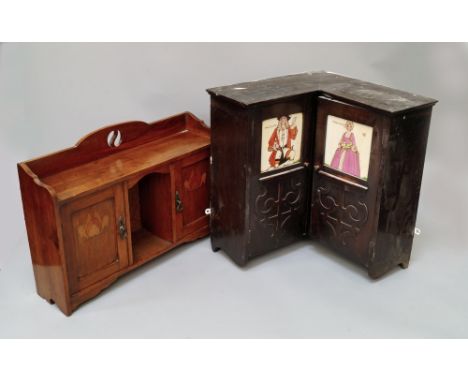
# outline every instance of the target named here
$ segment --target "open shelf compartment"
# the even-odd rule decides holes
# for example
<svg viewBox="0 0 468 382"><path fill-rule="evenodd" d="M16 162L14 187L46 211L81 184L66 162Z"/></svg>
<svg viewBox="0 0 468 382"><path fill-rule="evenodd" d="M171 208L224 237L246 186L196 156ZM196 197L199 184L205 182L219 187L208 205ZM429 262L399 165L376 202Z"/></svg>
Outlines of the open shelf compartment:
<svg viewBox="0 0 468 382"><path fill-rule="evenodd" d="M133 262L136 263L151 258L155 257L165 252L174 243L174 237L173 226L170 218L172 215L172 200L170 173L150 173L142 178L132 187L128 189L129 206L131 230L131 238L133 257Z"/></svg>

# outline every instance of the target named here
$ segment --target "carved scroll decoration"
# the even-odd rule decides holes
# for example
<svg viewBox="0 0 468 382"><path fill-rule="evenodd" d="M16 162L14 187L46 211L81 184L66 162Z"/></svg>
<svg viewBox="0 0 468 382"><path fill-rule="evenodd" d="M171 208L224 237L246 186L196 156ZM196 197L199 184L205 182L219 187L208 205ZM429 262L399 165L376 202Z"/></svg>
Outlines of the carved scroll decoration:
<svg viewBox="0 0 468 382"><path fill-rule="evenodd" d="M284 233L287 226L295 212L301 207L303 196L303 183L301 180L292 178L289 182L278 181L276 187L268 189L266 186L262 185L262 192L255 198L255 210L258 218L257 222L268 230L270 238L280 238Z"/></svg>
<svg viewBox="0 0 468 382"><path fill-rule="evenodd" d="M346 246L359 235L363 226L365 225L368 219L368 208L366 203L358 200L355 204L351 203L346 203L340 204L335 196L331 194L330 190L327 187L321 186L317 188L317 198L320 209L320 215L328 228L330 235L337 238L342 245ZM344 199L346 201L346 192Z"/></svg>

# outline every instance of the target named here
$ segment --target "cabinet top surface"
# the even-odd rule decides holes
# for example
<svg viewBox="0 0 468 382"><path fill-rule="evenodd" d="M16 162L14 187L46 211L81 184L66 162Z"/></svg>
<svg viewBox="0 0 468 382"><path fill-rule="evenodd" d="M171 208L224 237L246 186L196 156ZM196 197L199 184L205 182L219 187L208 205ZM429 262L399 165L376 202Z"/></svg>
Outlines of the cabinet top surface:
<svg viewBox="0 0 468 382"><path fill-rule="evenodd" d="M396 113L406 110L435 104L437 100L430 98L355 79L324 71L316 71L247 82L212 88L206 90L213 96L220 96L234 101L242 105L247 106L267 101L298 95L319 91L380 110L391 113Z"/></svg>
<svg viewBox="0 0 468 382"><path fill-rule="evenodd" d="M180 159L202 149L209 147L210 141L209 129L202 121L189 112L185 112L155 122L149 123L138 121L131 121L109 126L93 131L78 141L75 146L41 157L18 163L18 168L32 178L37 185L46 189L59 202L67 201L81 195L146 172L168 171L160 168L166 166L169 162Z"/></svg>
<svg viewBox="0 0 468 382"><path fill-rule="evenodd" d="M186 130L162 140L151 142L87 163L42 178L42 182L53 188L59 201L67 200L87 191L101 187L124 179L164 164L195 151L209 146L209 138L194 133Z"/></svg>

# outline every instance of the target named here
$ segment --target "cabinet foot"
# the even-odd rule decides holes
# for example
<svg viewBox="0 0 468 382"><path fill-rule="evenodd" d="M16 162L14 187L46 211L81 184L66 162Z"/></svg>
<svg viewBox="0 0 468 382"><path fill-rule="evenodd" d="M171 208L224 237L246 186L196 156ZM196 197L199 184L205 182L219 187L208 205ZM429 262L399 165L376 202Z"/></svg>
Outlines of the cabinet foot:
<svg viewBox="0 0 468 382"><path fill-rule="evenodd" d="M399 264L400 268L405 269L407 269L409 265L409 261L404 261L406 262L403 262Z"/></svg>

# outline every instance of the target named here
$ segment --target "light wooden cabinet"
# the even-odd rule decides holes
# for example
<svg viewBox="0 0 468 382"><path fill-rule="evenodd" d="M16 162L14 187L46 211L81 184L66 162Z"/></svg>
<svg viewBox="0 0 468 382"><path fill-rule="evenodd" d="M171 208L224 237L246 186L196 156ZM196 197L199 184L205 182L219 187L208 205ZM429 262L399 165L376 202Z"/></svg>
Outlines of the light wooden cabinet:
<svg viewBox="0 0 468 382"><path fill-rule="evenodd" d="M176 228L177 226L176 238L179 239L201 228L205 223L206 217L205 210L209 204L208 184L209 165L209 161L207 157L203 157L203 153L185 159L176 163L176 175L175 179L176 187Z"/></svg>
<svg viewBox="0 0 468 382"><path fill-rule="evenodd" d="M47 156L18 164L19 176L26 224L38 294L50 302L54 302L68 316L81 304L96 295L120 276L182 243L208 235L208 218L204 212L209 206L208 190L209 166L209 129L189 112L150 124L133 122L108 127L95 132L82 139L75 147Z"/></svg>
<svg viewBox="0 0 468 382"><path fill-rule="evenodd" d="M64 247L69 276L68 276L70 292L74 294L128 266L128 252L127 233L125 227L126 218L124 204L124 192L122 183L89 196L81 198L67 204L63 207L61 215L63 227Z"/></svg>

